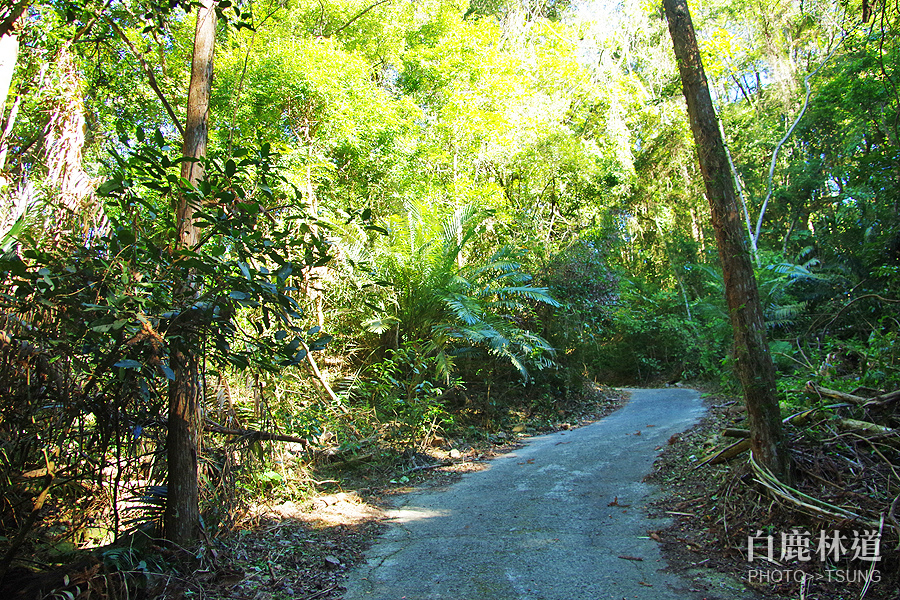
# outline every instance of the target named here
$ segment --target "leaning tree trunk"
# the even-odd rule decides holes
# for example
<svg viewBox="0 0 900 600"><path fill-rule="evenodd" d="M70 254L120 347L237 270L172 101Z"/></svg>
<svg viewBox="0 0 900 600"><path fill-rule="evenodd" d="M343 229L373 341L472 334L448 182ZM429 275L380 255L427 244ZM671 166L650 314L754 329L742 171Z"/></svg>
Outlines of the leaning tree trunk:
<svg viewBox="0 0 900 600"><path fill-rule="evenodd" d="M170 353L174 379L170 382L167 442L168 482L167 504L164 518L167 539L182 546L190 545L197 539L200 525L198 475L198 456L201 428L200 409L200 394L201 386L195 333L194 310L186 309L183 314ZM199 158L205 156L208 137L208 114L212 80L216 17L212 0L204 0L202 6L198 8L183 150L184 157ZM195 207L183 196L179 201L176 214L177 230L176 249L193 248L198 240L198 229L194 222ZM184 161L181 176L195 185L205 176L200 162ZM195 282L186 281L181 291L183 298L188 299L196 293Z"/></svg>
<svg viewBox="0 0 900 600"><path fill-rule="evenodd" d="M10 33L0 37L0 123L2 125L6 102L12 79L17 61L19 47L18 36L14 33Z"/></svg>
<svg viewBox="0 0 900 600"><path fill-rule="evenodd" d="M12 130L16 117L18 102L14 106L8 118L5 117L6 111L6 102L17 62L19 50L19 42L16 30L18 20L27 6L27 0L22 0L19 4L9 9L8 17L0 23L0 172L4 170L7 152L6 138Z"/></svg>
<svg viewBox="0 0 900 600"><path fill-rule="evenodd" d="M747 408L753 455L758 462L784 481L789 475L789 455L785 446L775 383L775 373L765 336L763 315L754 273L742 227L741 208L736 196L724 146L711 98L686 0L664 0L665 12L681 77L693 134L710 206L723 271L727 304L734 333L737 373L742 385Z"/></svg>

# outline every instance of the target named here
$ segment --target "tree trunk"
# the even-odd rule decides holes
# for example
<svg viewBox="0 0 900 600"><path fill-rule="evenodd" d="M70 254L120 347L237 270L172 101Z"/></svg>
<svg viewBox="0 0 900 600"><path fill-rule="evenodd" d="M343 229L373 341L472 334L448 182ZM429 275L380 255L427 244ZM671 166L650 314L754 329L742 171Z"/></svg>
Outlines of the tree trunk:
<svg viewBox="0 0 900 600"><path fill-rule="evenodd" d="M213 63L216 19L213 0L204 0L202 6L198 9L187 110L187 117L184 135L183 153L184 157L202 158L206 153L208 138L208 117L213 75ZM193 247L198 239L198 229L194 223L193 216L197 207L191 205L186 199L182 198L177 209L178 247L187 248ZM186 161L182 165L181 176L195 185L204 178L202 163Z"/></svg>
<svg viewBox="0 0 900 600"><path fill-rule="evenodd" d="M196 351L181 342L170 353L170 360L175 379L170 382L167 440L168 482L166 508L164 518L166 538L183 547L192 545L199 533L200 516L199 512L198 457L200 426L199 400L200 396L200 379Z"/></svg>
<svg viewBox="0 0 900 600"><path fill-rule="evenodd" d="M10 33L0 37L0 122L2 122L5 111L5 107L11 82L17 61L19 47L18 36L14 33Z"/></svg>
<svg viewBox="0 0 900 600"><path fill-rule="evenodd" d="M23 0L15 7L11 9L6 20L0 23L0 172L4 170L7 153L6 137L11 133L16 117L18 106L18 101L13 105L9 117L5 119L6 111L6 102L17 62L19 47L18 36L14 29L19 18L27 5L27 0Z"/></svg>
<svg viewBox="0 0 900 600"><path fill-rule="evenodd" d="M702 174L704 179L723 270L726 298L735 339L736 371L741 382L746 403L751 434L751 448L757 461L781 480L789 478L789 455L785 446L775 384L775 372L766 341L762 309L754 273L742 227L741 209L736 196L722 138L717 123L686 0L664 0L664 7L679 69Z"/></svg>
<svg viewBox="0 0 900 600"><path fill-rule="evenodd" d="M200 397L201 385L194 329L190 315L196 311L187 308L181 319L182 325L170 354L174 376L169 386L168 432L167 437L168 487L165 521L166 538L182 546L190 546L198 537L200 525L198 479L198 456L201 426L200 411ZM208 113L212 79L216 20L213 0L204 0L203 5L198 8L183 150L184 157L202 158L206 152L208 136ZM193 221L196 207L191 205L186 197L181 197L176 210L177 228L176 248L192 248L198 242L198 229ZM182 164L181 176L195 185L202 180L204 173L201 163L186 161ZM188 280L181 291L182 297L189 298L196 293L194 282Z"/></svg>

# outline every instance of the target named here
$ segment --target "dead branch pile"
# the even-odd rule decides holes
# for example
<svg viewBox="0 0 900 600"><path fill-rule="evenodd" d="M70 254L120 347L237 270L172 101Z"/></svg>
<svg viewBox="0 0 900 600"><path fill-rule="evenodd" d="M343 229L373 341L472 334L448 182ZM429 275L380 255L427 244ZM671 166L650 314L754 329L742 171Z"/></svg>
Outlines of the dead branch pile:
<svg viewBox="0 0 900 600"><path fill-rule="evenodd" d="M775 478L750 457L748 474L742 480L756 482L764 494L792 511L802 513L813 519L882 531L885 539L897 540L900 529L897 512L900 508L900 417L896 412L900 390L872 396L827 389L810 380L803 390L814 406L784 419L794 466L794 481L789 485ZM733 428L722 431L723 446L701 461L700 465L723 463L749 450L749 431Z"/></svg>

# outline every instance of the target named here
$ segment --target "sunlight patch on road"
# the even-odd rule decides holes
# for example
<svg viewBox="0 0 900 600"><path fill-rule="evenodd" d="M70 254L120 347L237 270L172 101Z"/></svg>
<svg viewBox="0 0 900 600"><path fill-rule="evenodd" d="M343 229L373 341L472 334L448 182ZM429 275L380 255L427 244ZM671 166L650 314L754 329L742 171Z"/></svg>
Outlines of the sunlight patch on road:
<svg viewBox="0 0 900 600"><path fill-rule="evenodd" d="M449 516L450 510L435 510L423 509L405 508L403 509L396 509L385 511L389 520L395 523L406 523L428 519Z"/></svg>

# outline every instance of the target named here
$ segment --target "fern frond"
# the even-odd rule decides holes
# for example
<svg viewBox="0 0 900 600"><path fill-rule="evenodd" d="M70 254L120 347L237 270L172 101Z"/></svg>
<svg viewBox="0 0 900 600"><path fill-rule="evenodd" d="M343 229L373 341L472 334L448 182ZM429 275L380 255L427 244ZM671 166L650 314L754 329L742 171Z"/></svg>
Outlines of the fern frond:
<svg viewBox="0 0 900 600"><path fill-rule="evenodd" d="M477 218L481 211L473 205L465 205L456 209L451 217L444 220L441 226L443 246L447 254L455 261L465 245L477 232L480 223Z"/></svg>

